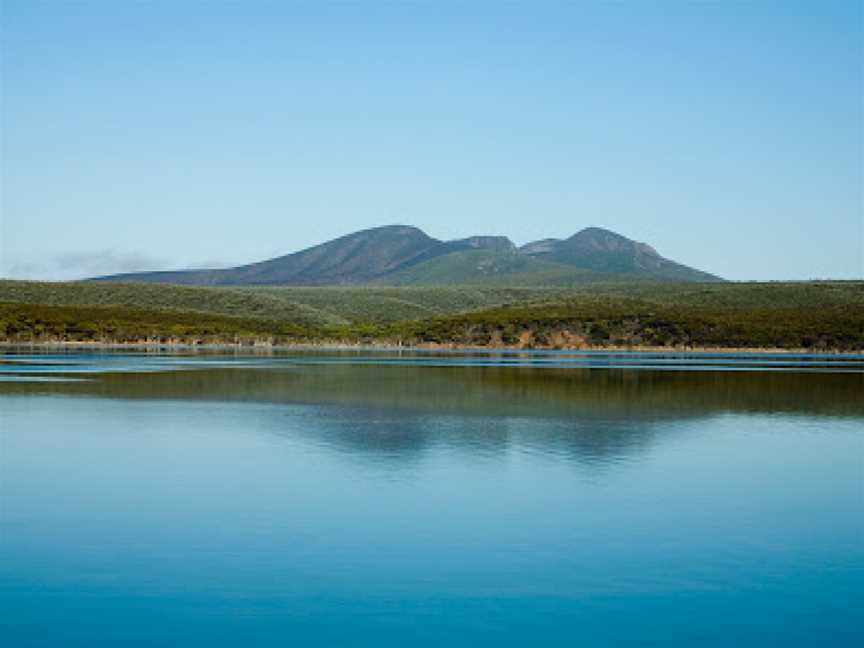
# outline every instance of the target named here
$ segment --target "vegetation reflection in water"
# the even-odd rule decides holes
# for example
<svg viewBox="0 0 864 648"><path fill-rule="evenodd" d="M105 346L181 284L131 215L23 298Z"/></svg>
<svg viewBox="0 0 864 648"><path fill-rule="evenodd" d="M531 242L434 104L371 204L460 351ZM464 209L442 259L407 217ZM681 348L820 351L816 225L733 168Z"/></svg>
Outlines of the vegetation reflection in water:
<svg viewBox="0 0 864 648"><path fill-rule="evenodd" d="M0 376L22 378L2 385L0 393L48 393L130 398L248 401L376 406L443 413L546 417L602 416L627 417L634 415L668 418L710 415L717 412L749 412L854 415L864 414L864 356L719 355L577 354L520 353L499 355L479 354L378 353L343 352L261 357L249 356L76 353L68 354L8 354L0 358ZM37 377L67 379L33 388L25 380ZM501 361L508 356L514 365Z"/></svg>

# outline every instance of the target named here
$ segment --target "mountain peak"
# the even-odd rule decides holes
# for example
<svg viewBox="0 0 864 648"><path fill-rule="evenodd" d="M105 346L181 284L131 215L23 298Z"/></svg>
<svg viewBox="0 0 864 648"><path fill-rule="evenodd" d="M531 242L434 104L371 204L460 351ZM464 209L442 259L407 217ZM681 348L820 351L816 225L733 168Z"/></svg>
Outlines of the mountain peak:
<svg viewBox="0 0 864 648"><path fill-rule="evenodd" d="M587 251L593 251L613 253L636 253L659 257L655 249L647 244L638 242L610 230L598 227L588 227L578 232L564 242L568 247L577 248Z"/></svg>
<svg viewBox="0 0 864 648"><path fill-rule="evenodd" d="M351 236L359 234L377 233L386 234L411 235L419 235L430 238L424 231L417 227L411 225L395 224L391 224L365 229L345 236Z"/></svg>
<svg viewBox="0 0 864 648"><path fill-rule="evenodd" d="M480 235L452 241L451 243L465 246L476 249L482 249L506 252L513 251L517 248L508 237L502 236Z"/></svg>
<svg viewBox="0 0 864 648"><path fill-rule="evenodd" d="M650 245L635 241L613 231L598 227L587 227L565 240L548 239L523 246L522 251L533 256L547 260L571 265L588 270L619 275L629 275L658 280L691 281L716 281L717 277L674 262L663 257Z"/></svg>

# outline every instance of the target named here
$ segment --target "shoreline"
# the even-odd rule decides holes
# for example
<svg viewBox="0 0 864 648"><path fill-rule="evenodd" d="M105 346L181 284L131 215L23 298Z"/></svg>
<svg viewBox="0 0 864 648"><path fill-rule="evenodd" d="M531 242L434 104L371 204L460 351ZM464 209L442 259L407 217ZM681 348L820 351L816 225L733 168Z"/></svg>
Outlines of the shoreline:
<svg viewBox="0 0 864 648"><path fill-rule="evenodd" d="M0 350L36 349L43 350L94 350L166 352L228 352L254 354L267 354L296 351L315 351L328 352L351 351L386 352L523 353L540 352L601 353L692 354L778 354L821 356L841 356L864 357L864 351L771 347L741 347L595 346L565 347L508 345L484 346L432 343L413 345L401 345L381 343L350 343L331 341L316 343L279 344L265 343L215 343L211 344L180 342L101 342L79 341L23 342L0 341Z"/></svg>

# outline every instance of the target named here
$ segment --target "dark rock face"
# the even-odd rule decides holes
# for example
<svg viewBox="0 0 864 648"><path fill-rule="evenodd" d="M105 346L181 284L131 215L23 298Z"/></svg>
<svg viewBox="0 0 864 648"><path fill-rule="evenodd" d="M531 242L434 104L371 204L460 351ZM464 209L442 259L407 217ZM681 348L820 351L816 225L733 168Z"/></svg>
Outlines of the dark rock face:
<svg viewBox="0 0 864 648"><path fill-rule="evenodd" d="M547 253L553 251L562 241L561 239L547 238L525 244L519 248L519 251L525 254L532 255L537 255Z"/></svg>
<svg viewBox="0 0 864 648"><path fill-rule="evenodd" d="M502 236L473 236L468 238L452 241L453 244L466 246L470 248L490 250L501 252L511 252L516 251L516 247L509 238Z"/></svg>

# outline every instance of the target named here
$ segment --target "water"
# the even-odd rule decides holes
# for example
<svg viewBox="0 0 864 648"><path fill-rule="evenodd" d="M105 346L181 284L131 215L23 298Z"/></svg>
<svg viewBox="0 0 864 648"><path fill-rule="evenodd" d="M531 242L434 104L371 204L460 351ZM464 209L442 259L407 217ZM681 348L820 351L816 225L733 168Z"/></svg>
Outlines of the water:
<svg viewBox="0 0 864 648"><path fill-rule="evenodd" d="M246 356L77 353L0 356L2 561L0 571L0 641L4 646L561 645L861 645L864 632L864 357L538 353L498 354L355 353Z"/></svg>

